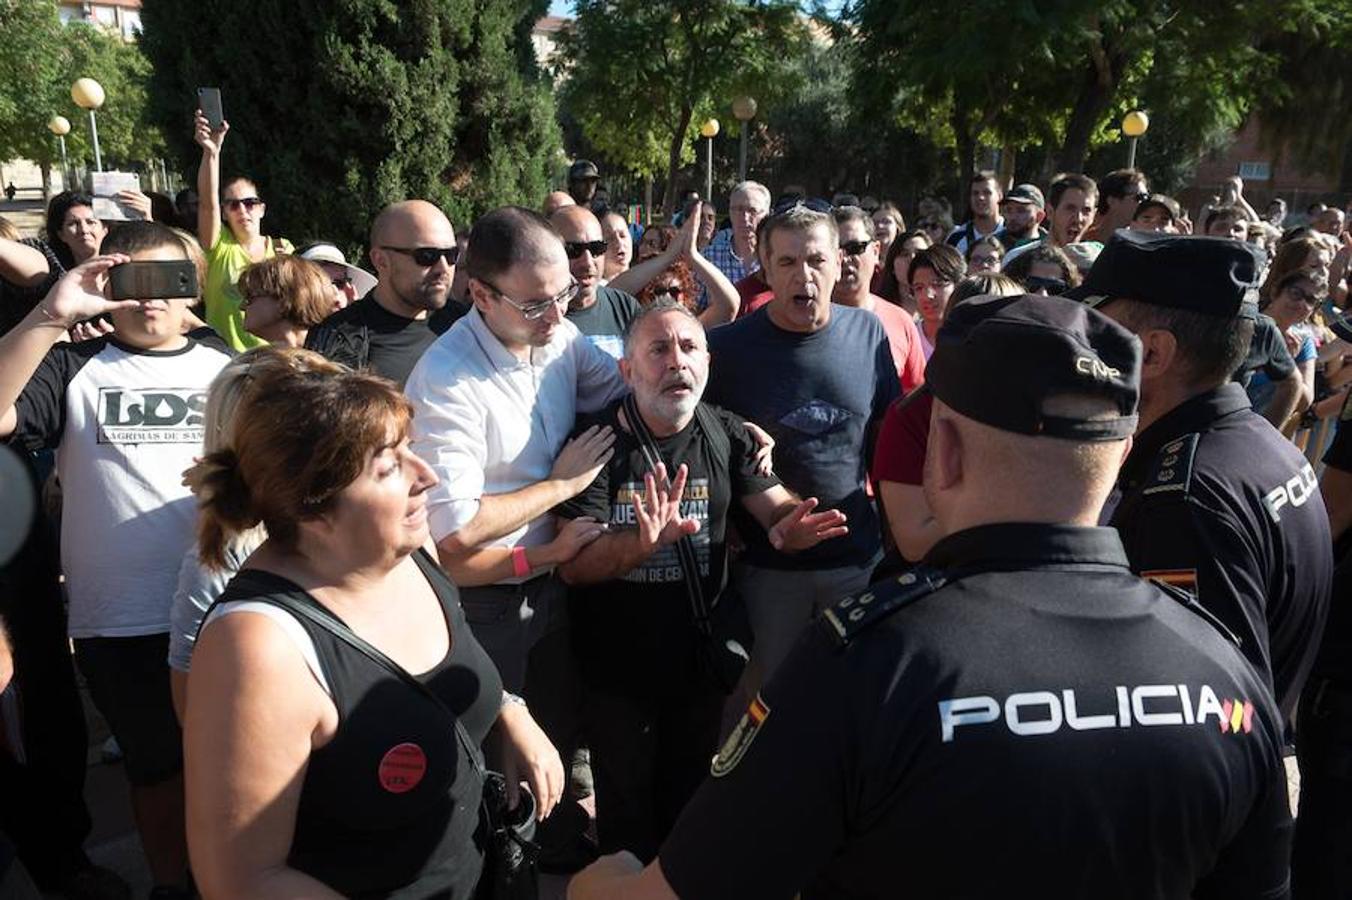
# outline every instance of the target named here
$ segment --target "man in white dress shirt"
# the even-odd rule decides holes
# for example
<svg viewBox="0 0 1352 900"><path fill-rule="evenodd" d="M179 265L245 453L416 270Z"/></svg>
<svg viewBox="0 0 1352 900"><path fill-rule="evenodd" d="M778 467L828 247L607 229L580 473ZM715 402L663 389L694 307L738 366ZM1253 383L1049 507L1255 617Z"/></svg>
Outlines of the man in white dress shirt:
<svg viewBox="0 0 1352 900"><path fill-rule="evenodd" d="M611 431L594 429L565 444L578 412L596 411L625 391L615 361L585 338L564 315L579 286L571 275L562 242L539 213L519 207L506 207L487 214L474 224L465 261L473 309L431 346L411 373L405 390L415 409L413 447L435 470L441 481L428 496L431 529L442 563L459 586L468 622L498 667L508 692L525 690L526 661L533 645L548 632L559 630L564 620L563 588L552 572L602 531L600 522L576 520L558 529L549 510L585 489L611 454Z"/></svg>

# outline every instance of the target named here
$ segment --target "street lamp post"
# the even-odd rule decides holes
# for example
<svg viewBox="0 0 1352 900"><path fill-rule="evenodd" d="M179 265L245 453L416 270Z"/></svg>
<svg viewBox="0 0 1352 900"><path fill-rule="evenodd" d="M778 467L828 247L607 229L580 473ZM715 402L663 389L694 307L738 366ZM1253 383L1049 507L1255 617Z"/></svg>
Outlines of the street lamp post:
<svg viewBox="0 0 1352 900"><path fill-rule="evenodd" d="M712 139L719 133L720 125L717 119L711 118L704 122L700 129L700 135L706 139L706 191L703 199L707 202L712 200Z"/></svg>
<svg viewBox="0 0 1352 900"><path fill-rule="evenodd" d="M1137 144L1138 139L1145 134L1149 126L1149 119L1145 111L1135 110L1126 114L1121 123L1122 132L1129 138L1127 168L1134 168Z"/></svg>
<svg viewBox="0 0 1352 900"><path fill-rule="evenodd" d="M70 132L71 128L70 122L64 116L56 115L48 123L49 130L58 137L60 147L62 163L62 190L70 190L70 184L69 167L64 136Z"/></svg>
<svg viewBox="0 0 1352 900"><path fill-rule="evenodd" d="M98 138L95 111L103 105L106 99L104 90L98 82L91 78L80 78L72 85L71 94L73 100L79 107L88 110L92 141L94 150L96 171L102 172L101 151Z"/></svg>
<svg viewBox="0 0 1352 900"><path fill-rule="evenodd" d="M734 116L740 123L739 181L745 181L747 176L747 155L749 122L755 117L758 107L756 100L748 95L738 96L733 102L732 107Z"/></svg>

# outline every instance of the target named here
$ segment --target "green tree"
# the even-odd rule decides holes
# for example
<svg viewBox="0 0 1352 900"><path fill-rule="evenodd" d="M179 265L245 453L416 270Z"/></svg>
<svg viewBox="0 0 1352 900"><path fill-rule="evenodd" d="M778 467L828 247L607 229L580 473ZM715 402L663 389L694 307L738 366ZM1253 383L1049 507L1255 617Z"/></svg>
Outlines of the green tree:
<svg viewBox="0 0 1352 900"><path fill-rule="evenodd" d="M54 0L0 0L0 32L6 36L0 42L0 160L24 158L33 160L43 167L45 181L51 165L59 156L56 140L48 130L47 123L54 114L63 113L71 118L68 84L62 101L59 84L63 71L62 27Z"/></svg>
<svg viewBox="0 0 1352 900"><path fill-rule="evenodd" d="M1144 103L1153 115L1186 123L1196 140L1182 142L1194 155L1213 142L1217 132L1237 126L1275 70L1276 57L1260 48L1261 40L1308 0L1274 0L1261 4L1219 4L1205 0L977 0L938 13L920 0L856 0L844 13L849 29L840 29L856 45L860 93L875 110L896 105L947 123L947 132L933 128L937 140L956 146L959 174L972 170L978 143L1009 148L1054 148L1042 170L1081 170L1091 149L1119 138L1115 124L1124 110Z"/></svg>
<svg viewBox="0 0 1352 900"><path fill-rule="evenodd" d="M118 33L85 23L61 24L55 0L0 0L0 32L7 36L0 43L0 160L19 157L35 160L43 169L45 182L51 165L60 159L56 141L46 126L53 115L62 115L71 121L73 127L65 142L72 159L93 158L84 111L75 106L69 88L79 77L92 77L103 86L108 100L99 112L100 145L106 164L122 166L153 159L163 151L162 135L146 121L147 87L151 66L135 43L127 42Z"/></svg>
<svg viewBox="0 0 1352 900"><path fill-rule="evenodd" d="M809 38L806 22L800 17L797 4L786 0L690 0L677 4L654 3L649 0L577 0L575 24L560 39L560 73L566 78L561 102L582 127L586 139L616 165L645 177L666 176L663 209L672 210L678 168L693 158L692 124L726 109L736 95L749 92L764 104L793 89L790 59L803 51Z"/></svg>
<svg viewBox="0 0 1352 900"><path fill-rule="evenodd" d="M390 202L418 196L440 205L461 228L484 210L512 201L536 205L559 158L552 98L527 42L530 23L546 8L543 0L347 0L259 0L244 4L227 0L145 0L142 13L145 49L155 66L156 113L187 172L195 171L198 152L191 139L191 118L198 86L220 86L231 132L225 146L225 173L248 172L269 202L269 219L282 231L298 239L322 235L353 251L364 244L374 213Z"/></svg>

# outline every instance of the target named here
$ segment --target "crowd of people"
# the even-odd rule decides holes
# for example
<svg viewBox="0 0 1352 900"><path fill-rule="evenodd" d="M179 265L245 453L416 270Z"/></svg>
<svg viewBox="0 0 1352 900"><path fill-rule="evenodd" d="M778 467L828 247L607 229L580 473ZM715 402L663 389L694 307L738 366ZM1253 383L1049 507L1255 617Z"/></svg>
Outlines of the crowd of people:
<svg viewBox="0 0 1352 900"><path fill-rule="evenodd" d="M909 223L897 203L740 182L723 208L690 196L670 222L639 226L606 202L598 167L582 159L538 208L502 206L457 229L434 203L409 197L374 215L362 269L322 235L299 245L265 232L264 186L221 175L229 128L197 116L198 185L169 205L134 196L146 220L108 225L78 191L53 197L40 238L0 230L0 433L23 457L46 506L0 580L0 898L21 897L30 880L72 898L129 896L125 883L86 857L85 728L74 671L116 740L155 897L470 897L529 896L529 877L504 877L505 860L572 874L570 898L927 896L1336 897L1351 891L1352 628L1339 561L1352 515L1352 428L1332 437L1322 479L1290 438L1316 420L1348 418L1352 328L1344 318L1352 244L1342 209L1311 208L1308 223L1287 228L1285 203L1256 214L1236 177L1193 220L1136 169L1009 186L988 170L971 175L965 221L929 197ZM118 272L191 270L192 289L118 293ZM1293 746L1302 782L1293 839L1284 760ZM530 852L503 855L503 834Z"/></svg>

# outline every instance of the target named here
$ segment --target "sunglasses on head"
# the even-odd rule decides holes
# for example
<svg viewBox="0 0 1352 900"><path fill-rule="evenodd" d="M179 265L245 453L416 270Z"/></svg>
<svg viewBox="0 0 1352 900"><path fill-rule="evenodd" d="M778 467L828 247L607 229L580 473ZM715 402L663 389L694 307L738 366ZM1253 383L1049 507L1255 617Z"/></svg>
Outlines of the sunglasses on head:
<svg viewBox="0 0 1352 900"><path fill-rule="evenodd" d="M683 293L683 289L678 285L670 285L656 288L653 293L655 299L665 296L669 296L673 299L678 300Z"/></svg>
<svg viewBox="0 0 1352 900"><path fill-rule="evenodd" d="M1065 280L1029 276L1026 280L1026 287L1030 294L1045 289L1050 296L1058 296L1066 292L1070 288Z"/></svg>
<svg viewBox="0 0 1352 900"><path fill-rule="evenodd" d="M584 251L589 252L594 258L605 254L608 245L606 240L597 240L588 242L566 241L564 245L566 254L569 259L578 259Z"/></svg>
<svg viewBox="0 0 1352 900"><path fill-rule="evenodd" d="M772 211L772 215L779 215L793 209L801 207L817 213L831 213L834 208L831 204L823 200L815 198L807 199L794 199L780 202Z"/></svg>
<svg viewBox="0 0 1352 900"><path fill-rule="evenodd" d="M382 249L410 256L418 266L431 267L441 258L445 259L448 265L456 265L460 251L458 245L444 248L430 247L423 247L409 248L389 246L382 246Z"/></svg>
<svg viewBox="0 0 1352 900"><path fill-rule="evenodd" d="M864 253L868 248L872 242L867 240L855 240L851 241L842 241L839 245L841 249L851 256L858 256Z"/></svg>
<svg viewBox="0 0 1352 900"><path fill-rule="evenodd" d="M257 197L248 197L246 198L233 198L224 200L224 205L231 210L238 210L241 206L249 210L252 210L260 206L264 205L264 201Z"/></svg>

